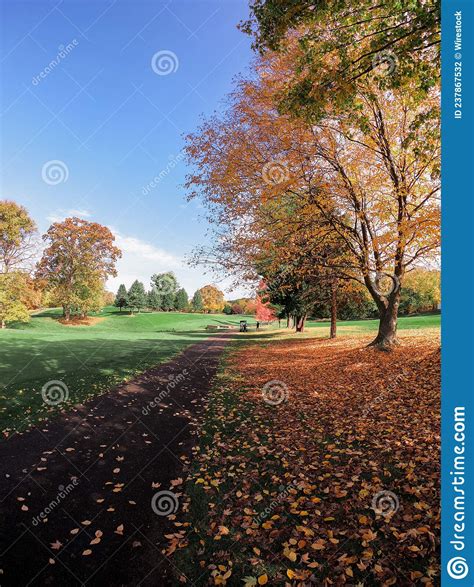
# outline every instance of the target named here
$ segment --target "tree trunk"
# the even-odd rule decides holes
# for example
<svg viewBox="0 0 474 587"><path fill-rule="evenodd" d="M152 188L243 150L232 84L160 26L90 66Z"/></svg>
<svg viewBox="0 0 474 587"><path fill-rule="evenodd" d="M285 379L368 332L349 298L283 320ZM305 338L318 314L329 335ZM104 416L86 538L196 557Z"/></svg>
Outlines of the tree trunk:
<svg viewBox="0 0 474 587"><path fill-rule="evenodd" d="M398 310L400 301L401 285L403 274L402 270L397 267L394 274L387 273L388 276L393 275L393 290L385 295L381 294L374 285L368 275L364 276L365 283L373 299L377 306L379 314L379 328L377 336L368 346L373 346L384 351L390 351L394 345L398 345L397 334L397 324Z"/></svg>
<svg viewBox="0 0 474 587"><path fill-rule="evenodd" d="M337 286L334 282L331 285L331 313L330 336L331 339L336 338L337 326Z"/></svg>
<svg viewBox="0 0 474 587"><path fill-rule="evenodd" d="M389 351L393 346L398 344L397 335L397 321L400 296L399 291L389 297L388 303L384 310L379 308L380 321L378 333L375 339L371 342L369 346L374 346L380 349L380 350Z"/></svg>
<svg viewBox="0 0 474 587"><path fill-rule="evenodd" d="M7 328L6 327L6 323L4 319L2 319L1 322L1 329Z"/></svg>
<svg viewBox="0 0 474 587"><path fill-rule="evenodd" d="M306 314L303 315L295 317L295 322L296 332L304 332L305 321L306 319Z"/></svg>
<svg viewBox="0 0 474 587"><path fill-rule="evenodd" d="M69 321L70 319L70 308L67 306L63 306L63 316L65 321Z"/></svg>

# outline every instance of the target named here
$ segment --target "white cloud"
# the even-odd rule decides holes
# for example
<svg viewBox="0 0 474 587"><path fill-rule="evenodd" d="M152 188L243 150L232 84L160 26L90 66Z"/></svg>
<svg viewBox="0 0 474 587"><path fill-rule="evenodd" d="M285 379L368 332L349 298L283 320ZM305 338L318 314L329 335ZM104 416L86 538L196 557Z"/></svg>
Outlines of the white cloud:
<svg viewBox="0 0 474 587"><path fill-rule="evenodd" d="M122 235L117 231L115 229L111 228L116 240L116 245L122 250L123 256L129 257L134 256L149 261L153 261L161 264L165 264L172 268L181 265L181 260L173 254L152 245L135 237Z"/></svg>
<svg viewBox="0 0 474 587"><path fill-rule="evenodd" d="M119 247L122 252L122 256L117 263L117 277L108 279L107 288L114 292L122 282L128 287L137 279L143 282L147 289L150 283L150 279L153 274L168 271L175 271L177 275L186 268L182 259L174 254L151 244L134 236L124 235L114 228L110 226L109 227L115 237L115 244Z"/></svg>
<svg viewBox="0 0 474 587"><path fill-rule="evenodd" d="M91 217L92 215L93 214L89 211L84 209L70 209L67 211L67 215L73 216L86 217Z"/></svg>
<svg viewBox="0 0 474 587"><path fill-rule="evenodd" d="M52 223L59 222L63 221L66 218L70 217L74 217L87 218L92 216L92 213L90 211L83 209L59 209L49 214L46 219Z"/></svg>
<svg viewBox="0 0 474 587"><path fill-rule="evenodd" d="M115 292L122 282L128 289L136 278L144 284L147 290L150 286L150 279L153 274L169 271L174 272L181 287L185 288L190 298L196 290L207 284L214 283L224 291L227 297L231 299L243 295L245 290L228 293L230 280L216 281L211 274L206 274L204 268L191 268L182 257L149 243L134 236L124 235L113 227L109 227L115 237L115 244L122 250L122 256L117 263L117 277L107 280L107 289Z"/></svg>

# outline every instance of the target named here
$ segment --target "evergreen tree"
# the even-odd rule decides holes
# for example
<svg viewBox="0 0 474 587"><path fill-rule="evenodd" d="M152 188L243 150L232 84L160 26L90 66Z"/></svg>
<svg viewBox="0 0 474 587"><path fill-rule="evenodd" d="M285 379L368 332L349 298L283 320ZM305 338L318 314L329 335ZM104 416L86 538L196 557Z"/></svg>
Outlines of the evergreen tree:
<svg viewBox="0 0 474 587"><path fill-rule="evenodd" d="M167 311L175 309L175 299L179 286L176 278L173 272L165 272L167 273L156 274L151 277L152 284L156 289L157 293L160 298L160 306L162 310Z"/></svg>
<svg viewBox="0 0 474 587"><path fill-rule="evenodd" d="M200 290L197 290L194 294L191 303L194 311L199 312L203 311L203 302Z"/></svg>
<svg viewBox="0 0 474 587"><path fill-rule="evenodd" d="M126 288L124 284L121 284L118 289L115 299L114 304L114 306L119 307L121 312L123 307L127 306L128 298L128 294Z"/></svg>
<svg viewBox="0 0 474 587"><path fill-rule="evenodd" d="M188 295L184 288L180 288L176 294L174 307L175 306L176 311L182 311L186 309L188 305Z"/></svg>
<svg viewBox="0 0 474 587"><path fill-rule="evenodd" d="M148 292L147 297L147 306L153 310L157 310L160 309L161 303L161 298L158 293L156 289L154 287Z"/></svg>
<svg viewBox="0 0 474 587"><path fill-rule="evenodd" d="M128 292L128 302L127 304L130 309L132 314L134 310L138 311L138 312L146 306L146 294L145 289L143 284L137 280L135 280L130 288Z"/></svg>

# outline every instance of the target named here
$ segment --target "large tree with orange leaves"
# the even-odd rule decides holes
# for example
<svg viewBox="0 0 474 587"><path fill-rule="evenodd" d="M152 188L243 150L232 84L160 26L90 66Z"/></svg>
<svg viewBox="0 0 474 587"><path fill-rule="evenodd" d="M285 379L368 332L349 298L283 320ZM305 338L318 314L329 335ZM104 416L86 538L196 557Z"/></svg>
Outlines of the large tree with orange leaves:
<svg viewBox="0 0 474 587"><path fill-rule="evenodd" d="M436 89L423 98L395 90L382 90L366 81L358 84L353 108L333 115L329 109L324 118L311 126L304 118L296 118L278 112L276 98L285 82L292 55L267 56L258 63L256 79L240 82L232 96L231 106L223 116L210 118L198 132L188 137L187 154L195 169L188 181L192 197L198 195L203 199L216 230L215 245L211 251L198 251L198 257L210 263L216 262L226 270L255 278L257 261L268 252L274 242L284 243L273 257L277 265L300 249L298 237L305 233L312 253L310 263L332 270L339 277L355 279L365 284L379 311L380 323L375 345L385 349L396 343L397 314L404 273L421 261L437 254L439 245L439 130L436 110L439 98ZM343 242L344 255L326 256L327 242Z"/></svg>
<svg viewBox="0 0 474 587"><path fill-rule="evenodd" d="M114 244L115 238L108 228L97 223L74 217L53 224L42 238L47 244L37 268L37 277L45 282L47 287L54 291L54 297L63 308L64 319L69 320L72 312L76 307L82 315L91 309L91 301L99 299L106 277L116 275L115 264L122 252Z"/></svg>

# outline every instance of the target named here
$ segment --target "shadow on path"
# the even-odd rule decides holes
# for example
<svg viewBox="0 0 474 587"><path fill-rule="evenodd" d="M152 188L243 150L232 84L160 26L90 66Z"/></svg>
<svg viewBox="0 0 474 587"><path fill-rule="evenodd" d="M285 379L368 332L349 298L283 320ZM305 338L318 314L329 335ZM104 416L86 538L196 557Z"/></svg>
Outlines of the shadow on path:
<svg viewBox="0 0 474 587"><path fill-rule="evenodd" d="M171 486L170 481L183 476L183 459L190 456L195 440L196 418L201 412L221 355L231 336L224 333L191 346L173 360L145 372L142 376L21 435L16 435L0 444L0 513L2 517L2 585L171 585L171 564L161 551L166 540L163 535L174 531L173 521L160 514L159 504L169 511L179 506L181 485ZM160 491L168 492L166 499L155 498L155 512L152 507L152 499Z"/></svg>

